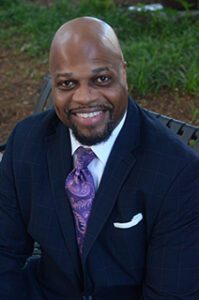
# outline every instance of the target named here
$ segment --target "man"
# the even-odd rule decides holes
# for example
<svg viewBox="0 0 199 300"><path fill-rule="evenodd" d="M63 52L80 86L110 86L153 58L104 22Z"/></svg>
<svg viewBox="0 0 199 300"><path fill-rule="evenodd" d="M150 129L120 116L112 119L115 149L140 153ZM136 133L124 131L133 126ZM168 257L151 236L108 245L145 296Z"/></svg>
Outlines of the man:
<svg viewBox="0 0 199 300"><path fill-rule="evenodd" d="M0 300L21 300L25 299L42 300L164 300L199 300L199 158L167 130L128 97L126 66L118 40L112 28L103 21L89 17L81 17L64 24L57 32L52 42L49 58L55 109L28 118L17 125L10 138L0 168ZM40 257L31 257L34 240L40 244L42 253Z"/></svg>

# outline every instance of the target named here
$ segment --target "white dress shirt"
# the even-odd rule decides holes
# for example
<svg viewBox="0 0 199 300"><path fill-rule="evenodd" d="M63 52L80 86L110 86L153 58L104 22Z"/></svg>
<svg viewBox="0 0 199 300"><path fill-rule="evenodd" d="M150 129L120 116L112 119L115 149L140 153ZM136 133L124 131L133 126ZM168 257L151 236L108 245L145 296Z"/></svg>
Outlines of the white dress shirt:
<svg viewBox="0 0 199 300"><path fill-rule="evenodd" d="M95 153L96 157L96 158L92 160L90 164L89 163L88 168L92 175L94 180L96 190L99 186L103 173L105 166L113 146L116 139L118 135L122 128L126 118L126 112L120 122L113 131L108 139L108 140L102 142L95 145L89 147ZM69 129L71 142L71 148L73 157L73 161L75 159L74 157L74 153L78 147L82 146L86 148L87 146L81 144L74 136L71 129Z"/></svg>

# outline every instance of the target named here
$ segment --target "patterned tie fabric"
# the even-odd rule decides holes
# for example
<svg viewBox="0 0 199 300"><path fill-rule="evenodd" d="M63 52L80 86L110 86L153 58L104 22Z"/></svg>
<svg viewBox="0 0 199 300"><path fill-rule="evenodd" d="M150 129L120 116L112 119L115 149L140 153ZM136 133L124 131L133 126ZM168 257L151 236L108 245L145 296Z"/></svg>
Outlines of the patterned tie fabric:
<svg viewBox="0 0 199 300"><path fill-rule="evenodd" d="M71 173L67 176L65 184L65 188L70 201L75 219L77 240L80 252L82 254L83 242L87 227L87 224L91 210L92 204L95 194L95 188L93 178L90 172L87 167L92 160L96 157L92 150L88 148L79 147L75 153L76 158L75 161L75 167Z"/></svg>

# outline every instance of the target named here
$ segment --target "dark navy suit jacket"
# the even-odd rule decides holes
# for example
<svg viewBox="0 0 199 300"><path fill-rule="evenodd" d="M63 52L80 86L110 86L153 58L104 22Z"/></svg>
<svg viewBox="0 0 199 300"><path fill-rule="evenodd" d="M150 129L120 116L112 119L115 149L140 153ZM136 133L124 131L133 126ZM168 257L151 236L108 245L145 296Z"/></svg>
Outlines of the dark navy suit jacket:
<svg viewBox="0 0 199 300"><path fill-rule="evenodd" d="M111 152L98 190L94 202L85 239L82 258L79 257L75 234L73 214L64 189L65 178L72 168L71 148L68 130L59 120L53 110L28 118L17 125L11 136L0 167L0 300L79 300L86 295L94 297L88 299L103 300L199 300L199 158L166 129L134 103L129 101L127 118ZM42 253L41 257L27 259L31 254L35 240L41 245ZM140 218L134 224L128 223L136 216Z"/></svg>

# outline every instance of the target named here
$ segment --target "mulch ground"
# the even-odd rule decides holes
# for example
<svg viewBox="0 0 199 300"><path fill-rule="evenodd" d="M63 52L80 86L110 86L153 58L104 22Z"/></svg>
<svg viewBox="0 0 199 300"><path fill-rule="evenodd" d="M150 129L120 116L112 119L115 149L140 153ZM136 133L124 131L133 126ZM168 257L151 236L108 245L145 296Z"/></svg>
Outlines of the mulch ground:
<svg viewBox="0 0 199 300"><path fill-rule="evenodd" d="M30 59L26 53L21 52L16 52L15 49L8 49L0 47L0 93L0 143L7 139L7 137L14 126L16 122L31 114L34 106L38 98L38 92L42 82L42 78L45 73L47 73L48 69L47 65L39 62L35 59Z"/></svg>

